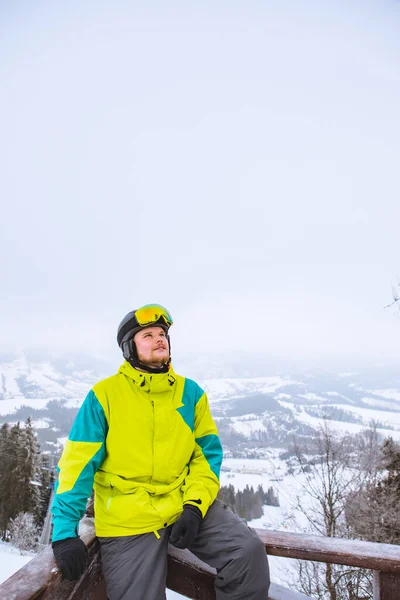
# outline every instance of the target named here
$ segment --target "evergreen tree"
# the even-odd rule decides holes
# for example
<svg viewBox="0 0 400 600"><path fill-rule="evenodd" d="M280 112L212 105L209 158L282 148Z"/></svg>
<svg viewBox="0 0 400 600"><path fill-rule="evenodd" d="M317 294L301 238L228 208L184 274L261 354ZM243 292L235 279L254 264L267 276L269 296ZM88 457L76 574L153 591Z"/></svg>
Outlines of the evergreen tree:
<svg viewBox="0 0 400 600"><path fill-rule="evenodd" d="M3 540L6 536L8 527L10 521L19 511L21 493L23 493L21 480L19 456L21 432L20 424L18 421L9 431L3 450L7 463L7 472L5 472L2 480L3 494L2 531Z"/></svg>
<svg viewBox="0 0 400 600"><path fill-rule="evenodd" d="M40 492L40 498L39 515L38 524L43 525L47 512L52 490L54 486L54 473L50 463L49 457L43 453L40 457L40 481L41 485Z"/></svg>
<svg viewBox="0 0 400 600"><path fill-rule="evenodd" d="M28 513L34 516L35 522L39 524L43 522L51 492L52 474L51 470L42 469L42 461L49 466L48 458L44 459L40 455L40 448L30 418L28 418L23 429L19 422L11 428L7 425L3 425L0 430L0 529L1 537L5 540L11 519L15 518L18 513Z"/></svg>
<svg viewBox="0 0 400 600"><path fill-rule="evenodd" d="M40 521L40 489L41 485L40 478L39 460L40 452L34 429L29 416L25 423L25 427L21 432L21 445L19 451L19 463L21 482L22 494L20 500L20 511L34 515L36 522Z"/></svg>
<svg viewBox="0 0 400 600"><path fill-rule="evenodd" d="M8 492L11 468L11 459L9 443L10 429L7 423L0 428L0 531L2 539L5 539L8 521L9 520L8 513Z"/></svg>
<svg viewBox="0 0 400 600"><path fill-rule="evenodd" d="M264 504L271 506L279 506L279 499L272 486L270 486L267 490L267 491L264 495Z"/></svg>

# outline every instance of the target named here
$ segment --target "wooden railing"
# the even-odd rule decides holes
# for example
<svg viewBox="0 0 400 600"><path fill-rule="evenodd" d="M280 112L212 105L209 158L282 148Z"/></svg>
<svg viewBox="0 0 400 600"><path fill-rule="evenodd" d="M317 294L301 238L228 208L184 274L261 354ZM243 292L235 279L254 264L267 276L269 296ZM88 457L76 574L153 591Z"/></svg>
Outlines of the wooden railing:
<svg viewBox="0 0 400 600"><path fill-rule="evenodd" d="M276 531L256 530L270 555L339 564L370 569L374 572L374 600L400 600L400 546L314 536ZM0 600L107 600L101 569L99 545L95 536L92 519L85 517L81 523L80 535L89 548L89 565L85 573L78 582L63 581L54 561L51 548L46 548L0 586ZM213 582L216 572L194 557L190 552L177 550L171 547L168 558L168 568L167 587L194 600L215 600ZM307 596L272 583L268 600L310 600Z"/></svg>

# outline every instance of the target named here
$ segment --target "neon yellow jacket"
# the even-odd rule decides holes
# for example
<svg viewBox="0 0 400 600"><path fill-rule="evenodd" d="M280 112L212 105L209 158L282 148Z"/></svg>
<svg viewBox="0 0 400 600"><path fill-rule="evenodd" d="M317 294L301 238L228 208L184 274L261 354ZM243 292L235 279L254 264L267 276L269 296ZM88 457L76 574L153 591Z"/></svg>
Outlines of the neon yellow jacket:
<svg viewBox="0 0 400 600"><path fill-rule="evenodd" d="M219 487L219 476L222 459L222 449L215 424L211 416L206 394L195 382L176 374L171 367L167 374L150 374L139 372L126 361L120 368L118 374L97 383L88 394L77 415L58 466L59 473L52 507L53 521L53 541L77 536L79 523L94 485L95 495L95 521L96 535L104 537L132 535L155 531L170 525L181 515L184 503L198 506L204 516L216 497Z"/></svg>

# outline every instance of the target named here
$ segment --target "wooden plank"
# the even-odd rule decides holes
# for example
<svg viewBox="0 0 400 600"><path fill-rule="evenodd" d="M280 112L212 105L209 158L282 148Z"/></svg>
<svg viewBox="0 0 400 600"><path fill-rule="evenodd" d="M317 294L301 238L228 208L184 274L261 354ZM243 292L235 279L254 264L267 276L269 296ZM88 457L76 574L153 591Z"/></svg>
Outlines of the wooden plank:
<svg viewBox="0 0 400 600"><path fill-rule="evenodd" d="M101 574L98 556L98 543L95 537L92 519L83 518L80 525L80 534L89 550L89 565L84 575L79 582L62 581L60 573L55 562L51 546L47 547L4 582L0 587L0 599L9 600L58 600L73 599L74 589L81 590L82 586L95 584Z"/></svg>
<svg viewBox="0 0 400 600"><path fill-rule="evenodd" d="M168 563L167 587L193 600L215 600L214 579L217 571L201 561L187 550L181 550L171 547L169 548ZM282 586L271 583L268 600L310 600L310 598L298 592L290 590Z"/></svg>
<svg viewBox="0 0 400 600"><path fill-rule="evenodd" d="M201 561L187 550L181 550L169 545L168 556L167 587L194 600L215 600L214 581L216 571Z"/></svg>
<svg viewBox="0 0 400 600"><path fill-rule="evenodd" d="M177 557L169 554L168 558L167 585L168 588L194 600L215 600L215 594L213 582L216 575L208 569L191 564L190 560L181 560Z"/></svg>
<svg viewBox="0 0 400 600"><path fill-rule="evenodd" d="M400 575L400 546L314 536L276 531L257 530L266 547L268 554L272 555L368 568L382 573L375 576L377 593L380 600L400 599L399 593L395 596L391 589L400 590L399 580L388 575ZM97 586L99 579L98 547L95 538L92 519L84 518L80 526L80 535L91 550L91 566L80 582L61 582L61 576L55 564L51 548L47 548L0 586L0 597L9 600L50 600L55 597L59 600L90 597L90 590ZM185 590L195 600L207 600L213 596L212 576L203 573L204 565L191 555L191 560L186 559L186 565L179 563L179 572L172 566L168 581L172 589L184 594ZM271 586L271 600L296 600L303 597L278 586ZM177 558L172 547L169 558L171 566ZM202 565L201 570L198 563Z"/></svg>
<svg viewBox="0 0 400 600"><path fill-rule="evenodd" d="M278 556L345 565L370 569L396 574L400 573L400 546L394 545L335 538L324 537L278 531L256 530L259 536L264 543L268 554Z"/></svg>
<svg viewBox="0 0 400 600"><path fill-rule="evenodd" d="M104 580L102 578L95 586L91 591L87 599L88 600L107 600L106 589Z"/></svg>
<svg viewBox="0 0 400 600"><path fill-rule="evenodd" d="M52 551L50 546L46 548L31 561L0 586L0 599L13 600L106 600L105 589L101 571L99 545L94 535L92 519L85 519L81 522L80 534L89 549L89 565L83 577L77 582L63 581L55 563ZM168 562L168 573L167 586L172 589L194 600L215 600L214 584L215 571L186 550L180 550L170 547ZM271 583L269 600L306 600L306 596Z"/></svg>
<svg viewBox="0 0 400 600"><path fill-rule="evenodd" d="M374 571L374 597L373 595L374 600L399 600L400 594L400 575L393 574L376 571Z"/></svg>
<svg viewBox="0 0 400 600"><path fill-rule="evenodd" d="M60 580L55 571L55 565L51 548L49 547L41 552L32 560L26 564L3 583L0 587L0 597L9 600L30 600L33 598L40 598L46 587L50 585L56 580Z"/></svg>

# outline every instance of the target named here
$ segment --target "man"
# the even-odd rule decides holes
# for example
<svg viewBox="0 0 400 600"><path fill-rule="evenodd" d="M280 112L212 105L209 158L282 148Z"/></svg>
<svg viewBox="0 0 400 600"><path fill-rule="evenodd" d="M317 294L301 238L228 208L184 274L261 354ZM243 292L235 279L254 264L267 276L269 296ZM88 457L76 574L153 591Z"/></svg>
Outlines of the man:
<svg viewBox="0 0 400 600"><path fill-rule="evenodd" d="M147 305L127 314L118 328L117 340L125 359L117 374L96 384L86 398L77 415L59 464L59 474L53 506L53 552L63 575L73 581L81 576L86 566L86 547L78 535L78 526L94 484L96 534L100 540L103 570L109 600L165 600L167 554L168 542L179 548L187 548L217 570L215 584L217 600L266 600L269 586L268 560L263 545L256 534L236 515L217 499L222 450L215 424L211 416L206 394L196 383L175 373L171 365L169 329L173 322L170 313L160 305Z"/></svg>

